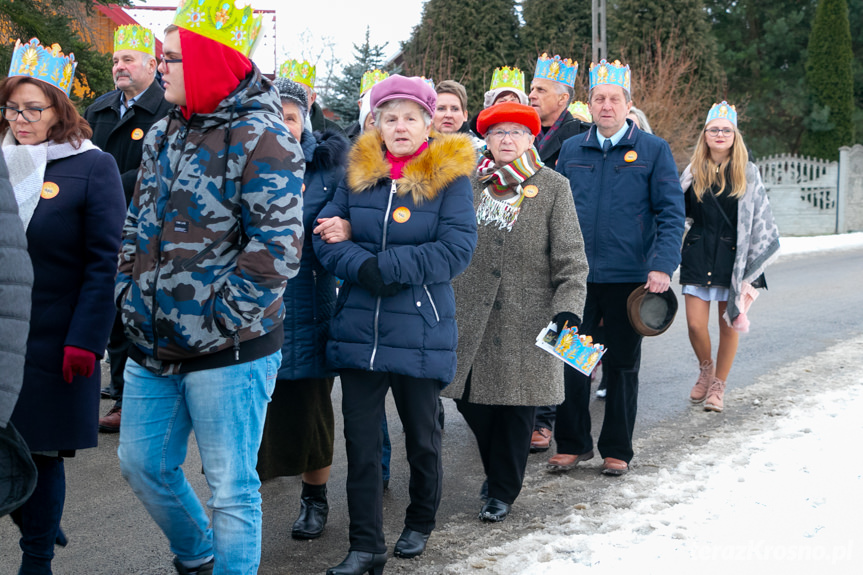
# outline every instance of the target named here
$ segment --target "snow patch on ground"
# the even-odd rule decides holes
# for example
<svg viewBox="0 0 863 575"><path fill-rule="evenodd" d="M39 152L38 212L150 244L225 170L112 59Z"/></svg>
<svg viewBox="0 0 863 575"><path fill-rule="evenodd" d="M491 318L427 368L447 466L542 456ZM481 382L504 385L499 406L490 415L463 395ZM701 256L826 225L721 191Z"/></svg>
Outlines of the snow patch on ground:
<svg viewBox="0 0 863 575"><path fill-rule="evenodd" d="M793 255L806 254L823 251L841 250L852 249L863 247L863 232L830 235L805 237L780 237L780 257Z"/></svg>
<svg viewBox="0 0 863 575"><path fill-rule="evenodd" d="M446 572L540 575L619 572L625 569L640 573L730 573L809 573L817 571L858 572L863 552L863 535L858 516L863 507L863 458L858 457L863 431L863 337L839 344L816 357L804 358L742 390L731 390L727 396L733 405L771 406L752 418L714 429L708 442L690 448L692 452L652 474L637 468L619 481L613 480L599 501L574 503L572 513L523 537L474 553ZM829 366L831 373L812 383L819 366Z"/></svg>

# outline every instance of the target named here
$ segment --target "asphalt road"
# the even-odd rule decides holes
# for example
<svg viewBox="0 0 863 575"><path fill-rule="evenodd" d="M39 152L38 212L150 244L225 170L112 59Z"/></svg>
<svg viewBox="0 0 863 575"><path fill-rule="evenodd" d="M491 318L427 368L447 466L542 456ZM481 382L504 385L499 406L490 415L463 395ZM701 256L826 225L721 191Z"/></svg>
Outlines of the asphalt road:
<svg viewBox="0 0 863 575"><path fill-rule="evenodd" d="M751 309L752 332L744 336L728 384L731 389L750 385L759 377L808 354L818 353L834 344L863 333L863 249L786 258L768 269L768 288ZM57 550L53 571L58 574L171 574L171 554L166 540L121 477L116 456L118 435L102 435L100 446L67 461L67 497L63 526L70 540L68 548ZM273 479L263 485L263 543L262 574L323 574L327 567L339 563L348 549L348 522L344 492L345 462L339 417L334 468L329 486L330 520L322 538L308 543L290 539L290 527L299 509L300 478ZM444 435L444 494L438 516L438 526L423 557L407 561L390 558L387 573L442 573L458 554L462 533L474 533L495 542L496 526L482 524L475 518L480 506L478 491L483 478L473 438L451 401L444 400L447 417ZM636 445L642 448L633 461L633 473L648 473L664 446L641 440L657 428L692 419L693 410L688 401L689 390L697 375L697 366L687 338L682 307L674 326L661 337L644 340ZM543 466L550 453L531 455L524 489L498 537L504 540L556 519L561 508L573 505L573 498L587 492L600 495L611 479L599 475L596 459L585 468L564 476L546 474ZM384 498L385 533L391 546L400 533L407 496L407 468L398 419L390 397L389 424L394 446L393 476ZM0 575L16 573L19 557L17 530L8 518L0 519ZM193 441L185 469L203 500L209 496ZM734 420L735 411L745 407L731 404L724 413L703 416L710 425L722 425ZM670 443L692 441L693 433L682 428L668 439ZM595 401L592 413L595 435L601 421L602 401ZM338 383L333 391L337 415L341 397ZM811 373L811 386L818 386L818 372ZM106 400L102 406L103 414L111 405Z"/></svg>

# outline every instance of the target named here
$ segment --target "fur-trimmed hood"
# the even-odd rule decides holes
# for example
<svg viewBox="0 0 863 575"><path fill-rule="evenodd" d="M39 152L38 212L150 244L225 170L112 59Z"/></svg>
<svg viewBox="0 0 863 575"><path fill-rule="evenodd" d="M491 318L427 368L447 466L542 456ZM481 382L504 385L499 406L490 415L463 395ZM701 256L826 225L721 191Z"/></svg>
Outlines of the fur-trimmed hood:
<svg viewBox="0 0 863 575"><path fill-rule="evenodd" d="M402 177L397 182L399 197L410 193L416 204L435 198L439 192L461 176L469 176L475 169L477 162L476 152L468 136L461 134L446 134L432 133L427 149L405 165ZM386 160L382 137L377 130L372 130L359 137L349 153L346 180L352 192L359 193L374 187L382 180L390 179L390 164Z"/></svg>

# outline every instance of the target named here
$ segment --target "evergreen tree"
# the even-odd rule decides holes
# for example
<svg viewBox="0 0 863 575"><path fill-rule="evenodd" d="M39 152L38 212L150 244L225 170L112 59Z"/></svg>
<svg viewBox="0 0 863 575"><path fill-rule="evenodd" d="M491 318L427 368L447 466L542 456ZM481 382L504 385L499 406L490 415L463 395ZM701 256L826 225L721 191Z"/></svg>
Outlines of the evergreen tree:
<svg viewBox="0 0 863 575"><path fill-rule="evenodd" d="M476 113L481 109L484 93L488 90L494 68L514 64L519 54L519 21L514 0L428 0L424 7L420 23L414 28L410 39L403 44L404 72L410 75L421 75L438 82L449 79L462 83L467 88L469 112Z"/></svg>
<svg viewBox="0 0 863 575"><path fill-rule="evenodd" d="M686 48L694 64L693 73L709 81L716 81L722 76L718 62L716 42L709 21L709 15L702 0L619 0L608 5L607 26L609 59L619 58L626 63L640 63L657 42L669 46L671 42Z"/></svg>
<svg viewBox="0 0 863 575"><path fill-rule="evenodd" d="M854 57L853 64L854 92L854 107L855 143L863 144L863 34L858 33L852 35L852 48ZM848 0L850 28L852 30L863 30L863 0Z"/></svg>
<svg viewBox="0 0 863 575"><path fill-rule="evenodd" d="M756 157L778 153L794 153L799 152L807 103L805 87L805 62L808 39L818 0L773 0L769 3L758 0L704 0L709 10L719 48L718 58L727 78L727 92L715 95L717 101L723 98L737 105L740 113L740 126L746 135L746 143Z"/></svg>
<svg viewBox="0 0 863 575"><path fill-rule="evenodd" d="M819 0L816 14L809 40L806 68L806 82L812 110L804 122L806 126L801 148L803 154L825 159L838 160L840 146L851 145L854 139L854 126L853 122L854 96L852 68L853 58L847 0Z"/></svg>
<svg viewBox="0 0 863 575"><path fill-rule="evenodd" d="M327 100L328 107L340 118L340 122L345 126L357 121L359 117L359 108L357 103L360 98L361 81L364 73L369 70L380 69L384 66L384 54L387 44L379 45L370 45L370 32L367 27L364 43L361 47L354 44L354 62L344 67L342 75L333 82L332 90Z"/></svg>
<svg viewBox="0 0 863 575"><path fill-rule="evenodd" d="M8 71L16 37L24 42L36 36L44 47L58 42L65 54L74 53L77 64L72 99L81 112L98 96L114 89L112 70L112 54L97 53L85 36L87 30L82 30L76 21L84 14L91 14L93 3L82 0L0 0L0 33L12 41L0 45L0 69L4 74ZM126 0L115 2L108 0L96 0L103 4L110 3L128 5Z"/></svg>
<svg viewBox="0 0 863 575"><path fill-rule="evenodd" d="M589 68L592 51L592 20L591 2L586 0L522 0L522 16L524 23L520 32L522 51L518 64L525 72L527 78L532 78L537 58L544 52L552 56L556 54L579 62L579 73L575 82L587 84L585 73Z"/></svg>

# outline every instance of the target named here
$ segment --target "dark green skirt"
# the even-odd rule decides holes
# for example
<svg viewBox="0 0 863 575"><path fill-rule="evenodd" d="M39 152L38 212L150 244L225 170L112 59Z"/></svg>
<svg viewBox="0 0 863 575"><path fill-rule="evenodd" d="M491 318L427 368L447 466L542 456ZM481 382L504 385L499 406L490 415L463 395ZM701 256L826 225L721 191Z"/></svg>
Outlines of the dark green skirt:
<svg viewBox="0 0 863 575"><path fill-rule="evenodd" d="M267 413L261 446L259 450L257 468L261 481L280 476L294 476L326 467L332 464L334 437L334 417L331 399L331 394L334 378L322 379L278 380Z"/></svg>

